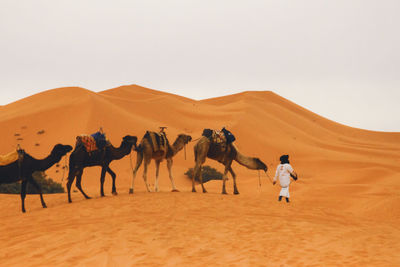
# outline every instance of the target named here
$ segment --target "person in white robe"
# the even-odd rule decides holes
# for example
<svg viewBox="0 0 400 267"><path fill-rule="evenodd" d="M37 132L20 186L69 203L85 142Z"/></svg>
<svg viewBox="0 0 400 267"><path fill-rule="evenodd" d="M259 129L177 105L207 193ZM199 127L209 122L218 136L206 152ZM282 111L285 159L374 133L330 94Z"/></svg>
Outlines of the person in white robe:
<svg viewBox="0 0 400 267"><path fill-rule="evenodd" d="M278 201L282 201L282 197L286 197L286 202L289 202L290 195L289 192L289 188L291 181L290 177L294 179L292 180L297 180L297 175L292 166L290 165L289 160L289 155L282 155L280 158L281 163L277 167L275 176L273 182L274 186L279 178L281 189L279 196Z"/></svg>

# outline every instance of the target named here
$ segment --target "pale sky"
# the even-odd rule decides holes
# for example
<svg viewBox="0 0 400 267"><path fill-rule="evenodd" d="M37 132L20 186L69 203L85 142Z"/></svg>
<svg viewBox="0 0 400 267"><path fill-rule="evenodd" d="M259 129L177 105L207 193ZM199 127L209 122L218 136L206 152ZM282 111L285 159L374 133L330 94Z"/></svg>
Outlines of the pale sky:
<svg viewBox="0 0 400 267"><path fill-rule="evenodd" d="M4 105L44 90L67 86L80 86L93 91L100 91L128 84L135 84L196 99L215 97L250 90L270 90L320 115L346 125L359 128L383 131L400 131L400 0L308 0L243 1L225 0L177 1L159 0L126 1L74 0L0 0L0 105Z"/></svg>

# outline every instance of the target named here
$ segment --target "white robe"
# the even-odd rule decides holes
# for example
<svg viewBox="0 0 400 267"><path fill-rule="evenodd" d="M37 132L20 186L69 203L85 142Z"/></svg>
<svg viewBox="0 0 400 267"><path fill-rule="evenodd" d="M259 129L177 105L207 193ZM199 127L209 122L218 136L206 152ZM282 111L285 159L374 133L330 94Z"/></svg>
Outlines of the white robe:
<svg viewBox="0 0 400 267"><path fill-rule="evenodd" d="M274 182L276 182L278 178L280 183L281 187L280 196L281 196L289 198L290 197L289 190L289 186L291 182L290 177L291 179L290 174L294 171L291 165L287 163L283 164L279 164L277 167L276 172L274 179Z"/></svg>

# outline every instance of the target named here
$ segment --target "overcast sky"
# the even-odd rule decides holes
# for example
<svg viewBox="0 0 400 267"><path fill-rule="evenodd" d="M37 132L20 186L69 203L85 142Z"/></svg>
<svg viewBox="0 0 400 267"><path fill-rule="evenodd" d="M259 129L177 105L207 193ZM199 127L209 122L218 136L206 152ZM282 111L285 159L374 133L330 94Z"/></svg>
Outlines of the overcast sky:
<svg viewBox="0 0 400 267"><path fill-rule="evenodd" d="M128 84L136 84L197 99L201 99L230 94L248 90L271 90L320 115L349 126L380 131L400 131L400 0L313 0L305 1L265 0L255 1L213 0L189 1L116 0L110 1L0 0L0 106L44 90L67 86L81 86L93 91L100 91Z"/></svg>

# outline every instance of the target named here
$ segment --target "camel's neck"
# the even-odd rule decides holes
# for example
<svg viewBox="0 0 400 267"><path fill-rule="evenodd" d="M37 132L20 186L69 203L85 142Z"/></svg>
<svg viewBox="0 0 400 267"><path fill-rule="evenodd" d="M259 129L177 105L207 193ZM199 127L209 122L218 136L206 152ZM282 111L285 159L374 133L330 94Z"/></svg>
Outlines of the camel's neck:
<svg viewBox="0 0 400 267"><path fill-rule="evenodd" d="M112 160L118 160L122 158L130 153L133 145L129 143L122 141L120 147L116 148L111 145L111 150L110 148Z"/></svg>
<svg viewBox="0 0 400 267"><path fill-rule="evenodd" d="M264 170L266 169L266 165L261 161L257 158L249 157L242 154L238 151L236 147L232 144L232 149L236 152L234 160L238 162L240 164L248 168L249 169L257 170L261 169Z"/></svg>
<svg viewBox="0 0 400 267"><path fill-rule="evenodd" d="M38 169L40 171L44 171L48 169L61 160L61 156L57 156L52 153L50 155L43 159L35 159L37 163Z"/></svg>
<svg viewBox="0 0 400 267"><path fill-rule="evenodd" d="M171 155L175 156L179 151L183 149L185 145L184 141L180 138L178 137L172 146L172 148L173 154Z"/></svg>

